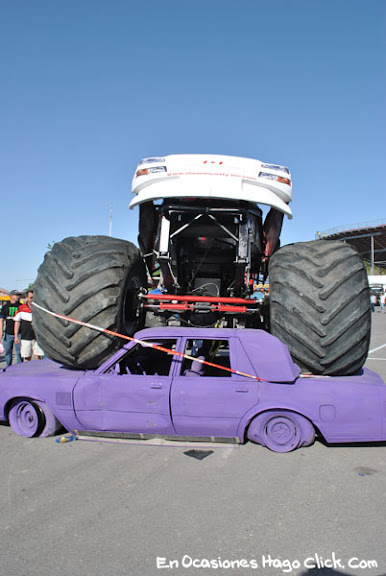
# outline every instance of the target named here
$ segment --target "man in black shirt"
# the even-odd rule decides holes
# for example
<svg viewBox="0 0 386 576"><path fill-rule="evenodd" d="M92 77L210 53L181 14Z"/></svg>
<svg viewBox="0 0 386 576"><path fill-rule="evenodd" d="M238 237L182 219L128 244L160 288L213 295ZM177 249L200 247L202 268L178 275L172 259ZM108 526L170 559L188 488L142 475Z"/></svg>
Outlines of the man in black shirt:
<svg viewBox="0 0 386 576"><path fill-rule="evenodd" d="M20 344L16 344L14 341L14 317L18 310L20 303L19 301L20 293L14 289L10 294L10 301L4 304L0 313L0 337L3 341L6 359L6 365L8 366L12 363L13 347L15 346L16 357L18 363L22 361L20 353ZM5 324L5 330L4 327L4 322Z"/></svg>

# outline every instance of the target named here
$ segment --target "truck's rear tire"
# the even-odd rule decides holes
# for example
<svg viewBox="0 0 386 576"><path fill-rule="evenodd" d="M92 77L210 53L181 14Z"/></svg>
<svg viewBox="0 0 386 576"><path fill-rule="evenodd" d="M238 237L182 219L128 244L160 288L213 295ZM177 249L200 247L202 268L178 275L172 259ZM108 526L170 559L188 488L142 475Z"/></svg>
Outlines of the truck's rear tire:
<svg viewBox="0 0 386 576"><path fill-rule="evenodd" d="M325 375L347 375L355 373L362 367L366 359L370 340L371 316L368 284L366 270L358 253L349 245L340 241L318 240L285 246L276 252L271 259L269 268L270 288L270 331L287 345L294 360L303 370Z"/></svg>
<svg viewBox="0 0 386 576"><path fill-rule="evenodd" d="M145 319L144 313L138 312L137 297L139 289L146 286L146 271L138 249L130 242L103 236L82 236L67 238L53 246L52 250L46 254L44 261L38 271L38 275L34 286L36 303L53 312L128 335L143 327ZM34 307L33 319L37 340L48 357L60 363L80 368L96 368L125 342L121 339L56 318Z"/></svg>

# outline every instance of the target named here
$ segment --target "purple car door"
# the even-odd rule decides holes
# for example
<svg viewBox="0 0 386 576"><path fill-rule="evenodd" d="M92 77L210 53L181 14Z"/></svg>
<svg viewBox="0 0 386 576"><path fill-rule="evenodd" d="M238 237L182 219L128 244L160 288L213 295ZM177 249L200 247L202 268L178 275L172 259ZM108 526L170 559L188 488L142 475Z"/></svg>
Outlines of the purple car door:
<svg viewBox="0 0 386 576"><path fill-rule="evenodd" d="M171 404L173 424L178 435L229 437L237 437L237 432L240 421L243 416L250 408L258 403L259 391L259 382L216 368L185 359L182 363L180 372L174 377L171 392ZM184 353L222 366L235 369L238 361L244 371L252 370L248 360L243 361L245 356L237 338L217 339L187 339Z"/></svg>
<svg viewBox="0 0 386 576"><path fill-rule="evenodd" d="M76 416L84 430L98 430L116 432L160 434L174 434L174 429L171 420L169 399L171 383L171 372L174 362L173 357L157 350L137 344L131 348L114 362L102 373L94 372L87 373L84 377L79 380L74 392L74 401ZM176 340L166 339L159 339L153 342L170 349L176 349Z"/></svg>

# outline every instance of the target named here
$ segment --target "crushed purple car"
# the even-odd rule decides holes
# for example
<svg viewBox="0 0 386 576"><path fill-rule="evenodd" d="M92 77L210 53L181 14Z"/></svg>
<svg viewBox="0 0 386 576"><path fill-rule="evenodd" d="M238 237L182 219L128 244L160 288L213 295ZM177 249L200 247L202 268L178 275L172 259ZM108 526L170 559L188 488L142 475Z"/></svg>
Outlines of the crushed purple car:
<svg viewBox="0 0 386 576"><path fill-rule="evenodd" d="M193 360L132 342L125 345L97 370L82 371L60 365L48 360L37 361L11 366L0 373L0 419L9 422L14 432L25 437L54 435L62 426L68 430L82 435L137 438L167 437L177 440L224 441L243 443L250 440L277 452L286 452L312 444L317 433L330 443L386 441L386 387L380 376L365 368L356 375L333 377L304 377L290 356L287 347L272 335L260 330L167 327L146 329L136 334L136 338L200 359ZM228 369L245 372L262 380L258 380L236 374ZM202 358L213 365L201 364Z"/></svg>

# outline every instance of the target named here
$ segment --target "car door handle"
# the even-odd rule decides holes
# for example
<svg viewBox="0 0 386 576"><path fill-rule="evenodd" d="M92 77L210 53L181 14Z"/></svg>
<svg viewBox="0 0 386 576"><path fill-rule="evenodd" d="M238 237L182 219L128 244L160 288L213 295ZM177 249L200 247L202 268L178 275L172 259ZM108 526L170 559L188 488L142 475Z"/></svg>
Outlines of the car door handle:
<svg viewBox="0 0 386 576"><path fill-rule="evenodd" d="M151 384L151 388L154 389L162 389L162 384L153 383L155 384Z"/></svg>
<svg viewBox="0 0 386 576"><path fill-rule="evenodd" d="M248 393L249 391L249 389L247 388L237 388L236 391L238 393Z"/></svg>

